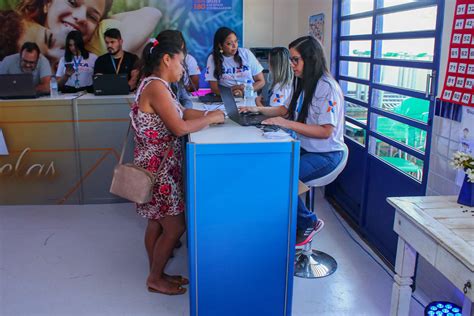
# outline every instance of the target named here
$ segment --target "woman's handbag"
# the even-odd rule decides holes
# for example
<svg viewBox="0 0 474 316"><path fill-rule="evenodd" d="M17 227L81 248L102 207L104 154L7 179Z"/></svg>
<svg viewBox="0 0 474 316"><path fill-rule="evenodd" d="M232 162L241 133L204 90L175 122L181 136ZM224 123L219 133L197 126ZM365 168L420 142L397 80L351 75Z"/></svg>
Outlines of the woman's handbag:
<svg viewBox="0 0 474 316"><path fill-rule="evenodd" d="M130 123L127 133L125 137L119 162L114 169L113 177L110 189L110 193L111 193L126 199L139 204L147 203L151 201L153 192L153 187L155 182L155 178L153 174L147 170L130 163L122 164L127 142L131 127ZM158 174L162 168L168 156L171 146L166 151L163 159L156 174Z"/></svg>

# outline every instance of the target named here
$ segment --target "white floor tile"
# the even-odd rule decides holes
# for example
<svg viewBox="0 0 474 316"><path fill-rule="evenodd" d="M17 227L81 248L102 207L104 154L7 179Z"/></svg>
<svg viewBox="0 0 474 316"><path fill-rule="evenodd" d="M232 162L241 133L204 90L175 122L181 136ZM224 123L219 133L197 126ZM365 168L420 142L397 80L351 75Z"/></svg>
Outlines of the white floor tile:
<svg viewBox="0 0 474 316"><path fill-rule="evenodd" d="M143 234L146 222L136 214L132 204L115 204L78 206L0 206L0 316L30 315L67 316L84 315L161 315L189 315L188 295L170 297L146 292L145 284L147 273L147 261L143 243ZM338 270L329 277L311 280L295 278L293 302L293 316L324 315L388 315L392 283L391 276L351 238L339 221L329 204L318 194L316 204L318 215L325 220L326 225L313 242L314 248L331 254L338 261ZM187 261L186 246L175 251L175 257L168 266L168 272L187 275ZM421 315L423 310L419 304L412 300L410 315Z"/></svg>

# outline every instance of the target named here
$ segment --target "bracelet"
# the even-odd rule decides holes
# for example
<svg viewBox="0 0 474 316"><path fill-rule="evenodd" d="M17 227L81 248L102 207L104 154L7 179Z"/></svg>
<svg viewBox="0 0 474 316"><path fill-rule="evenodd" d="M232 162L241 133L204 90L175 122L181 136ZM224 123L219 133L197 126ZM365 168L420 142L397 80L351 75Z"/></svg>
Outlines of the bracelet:
<svg viewBox="0 0 474 316"><path fill-rule="evenodd" d="M210 111L206 110L203 115L203 116L207 116L207 115L209 112Z"/></svg>

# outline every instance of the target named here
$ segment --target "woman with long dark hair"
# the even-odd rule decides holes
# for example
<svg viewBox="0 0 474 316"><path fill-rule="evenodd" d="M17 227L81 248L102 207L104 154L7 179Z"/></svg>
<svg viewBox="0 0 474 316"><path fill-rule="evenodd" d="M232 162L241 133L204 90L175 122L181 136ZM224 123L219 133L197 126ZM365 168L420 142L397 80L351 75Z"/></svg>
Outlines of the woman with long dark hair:
<svg viewBox="0 0 474 316"><path fill-rule="evenodd" d="M61 91L65 93L73 93L86 90L91 93L93 92L92 79L94 71L94 67L97 56L89 52L85 49L82 34L78 31L70 31L66 37L65 56L60 59L56 75L58 78L58 84Z"/></svg>
<svg viewBox="0 0 474 316"><path fill-rule="evenodd" d="M301 144L299 179L304 182L324 176L334 170L341 160L343 155L344 145L343 131L344 125L344 109L343 105L344 99L342 91L338 84L329 72L321 43L309 35L297 39L289 44L290 58L295 77L295 87L293 95L288 106L268 107L242 107L241 111L261 112L267 115L276 117L265 120L263 124L273 124L294 131ZM298 209L297 236L297 244L307 241L324 226L324 222L306 208L301 198L299 198Z"/></svg>
<svg viewBox="0 0 474 316"><path fill-rule="evenodd" d="M187 290L182 286L190 283L185 277L167 275L164 271L166 265L174 248L185 229L184 212L184 192L182 170L183 157L181 137L204 128L211 124L224 123L224 114L220 111L207 112L183 108L179 103L174 93L171 89L170 84L179 81L183 74L183 66L184 56L180 43L170 40L155 40L144 48L141 65L144 77L137 90L135 100L130 114L135 136L134 164L148 170L155 175L155 180L152 199L149 203L137 204L137 213L148 220L145 235L145 247L148 255L150 270L146 283L149 291L170 295L184 294Z"/></svg>
<svg viewBox="0 0 474 316"><path fill-rule="evenodd" d="M265 84L263 73L263 68L250 50L238 47L238 39L236 33L232 30L226 27L221 27L216 32L214 36L214 41L212 54L208 57L207 64L207 68L205 78L209 82L212 92L219 94L218 83L224 86L231 87L232 91L235 96L243 96L245 84L250 80L253 86L254 91L260 90Z"/></svg>

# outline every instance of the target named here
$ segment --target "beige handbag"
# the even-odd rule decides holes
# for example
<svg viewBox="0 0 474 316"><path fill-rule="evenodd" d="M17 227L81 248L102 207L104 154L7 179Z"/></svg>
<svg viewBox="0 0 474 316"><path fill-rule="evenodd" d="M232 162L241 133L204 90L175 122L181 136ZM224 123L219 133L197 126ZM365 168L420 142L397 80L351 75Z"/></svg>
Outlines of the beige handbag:
<svg viewBox="0 0 474 316"><path fill-rule="evenodd" d="M130 123L127 133L125 137L119 162L114 169L113 177L110 189L110 193L114 194L118 196L139 204L147 203L151 201L153 192L153 187L155 182L155 178L153 174L147 170L130 163L122 164L127 142L131 127ZM158 169L157 174L160 172L168 156L171 146L166 151L163 159Z"/></svg>

